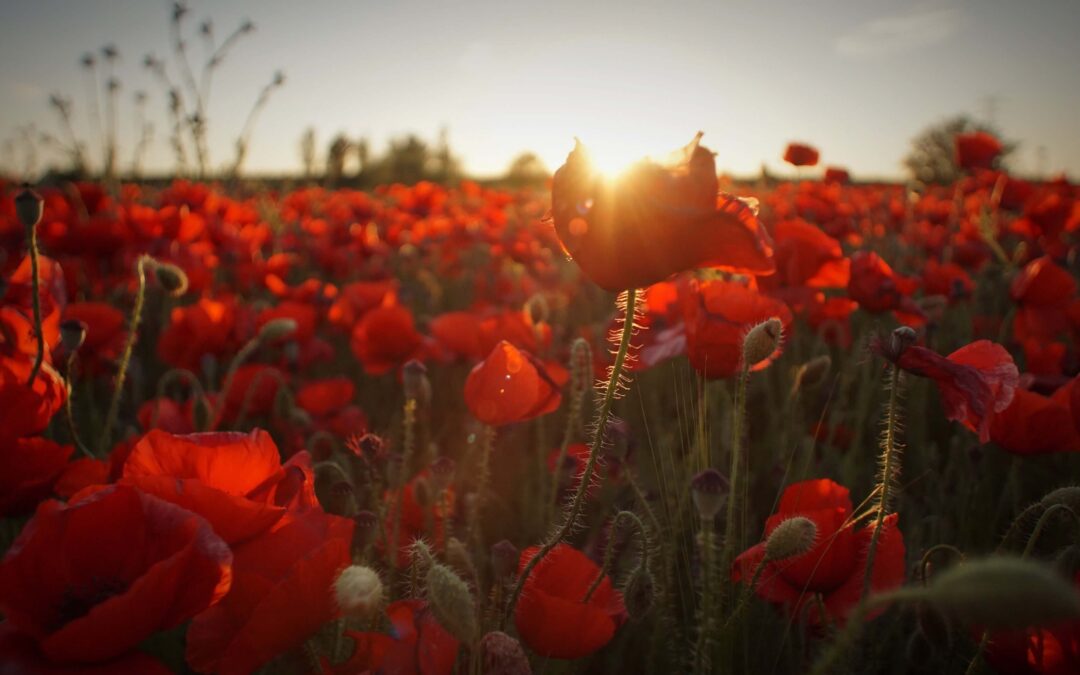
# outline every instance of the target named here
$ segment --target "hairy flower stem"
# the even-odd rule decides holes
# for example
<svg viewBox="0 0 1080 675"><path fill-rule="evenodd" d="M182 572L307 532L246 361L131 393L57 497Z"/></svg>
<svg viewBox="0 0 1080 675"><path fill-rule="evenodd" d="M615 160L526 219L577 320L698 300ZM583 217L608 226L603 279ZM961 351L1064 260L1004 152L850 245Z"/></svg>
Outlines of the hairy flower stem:
<svg viewBox="0 0 1080 675"><path fill-rule="evenodd" d="M32 306L37 349L33 366L27 382L27 387L32 387L43 363L45 349L40 300L39 279L39 252L37 240L36 224L27 226L28 245L31 263Z"/></svg>
<svg viewBox="0 0 1080 675"><path fill-rule="evenodd" d="M131 360L139 326L141 322L146 290L146 272L148 264L152 263L153 259L148 256L144 255L139 257L136 266L136 274L138 286L134 307L129 319L128 334L117 372L113 391L105 421L97 446L98 455L104 455L110 450L112 428L116 421L119 410L119 405L128 368Z"/></svg>
<svg viewBox="0 0 1080 675"><path fill-rule="evenodd" d="M892 495L895 478L899 473L899 450L897 446L899 419L900 369L894 365L891 370L886 424L882 440L881 473L877 487L878 499L874 527L868 549L863 581L862 599L864 603L870 591L874 564L881 533Z"/></svg>
<svg viewBox="0 0 1080 675"><path fill-rule="evenodd" d="M601 568L597 576L588 589L581 602L587 604L603 580L610 572L616 546L615 539L624 522L632 524L638 545L638 561L635 571L645 564L648 557L647 544L644 524L637 515L630 511L619 511L612 522Z"/></svg>
<svg viewBox="0 0 1080 675"><path fill-rule="evenodd" d="M706 673L711 672L712 655L715 649L717 633L716 628L716 621L719 610L718 603L719 596L716 553L715 528L714 518L703 518L701 522L702 597L697 624L697 638L694 654L694 673Z"/></svg>
<svg viewBox="0 0 1080 675"><path fill-rule="evenodd" d="M560 488L560 479L562 471L575 430L579 427L584 404L584 399L588 386L578 380L579 378L583 380L588 378L589 373L578 373L573 360L570 365L574 378L570 388L571 396L569 408L559 453L552 472L552 477L548 507L548 512L553 513L557 511Z"/></svg>
<svg viewBox="0 0 1080 675"><path fill-rule="evenodd" d="M94 455L81 439L74 418L72 402L74 390L73 379L72 380L77 351L73 349L67 358L65 376L66 374L66 385L68 392L64 405L66 422L68 427L69 433L74 443L81 452L88 458L95 459Z"/></svg>
<svg viewBox="0 0 1080 675"><path fill-rule="evenodd" d="M588 458L573 498L569 505L562 523L525 566L518 577L510 596L499 627L504 629L513 613L525 582L535 567L544 558L566 537L576 524L582 510L604 439L612 405L618 390L634 329L634 315L638 289L629 289L626 293L625 315L619 344L598 414Z"/></svg>
<svg viewBox="0 0 1080 675"><path fill-rule="evenodd" d="M481 440L478 450L475 468L476 472L474 497L470 505L468 516L468 540L472 542L478 551L483 551L483 540L481 522L487 499L488 484L490 480L490 457L493 450L496 432L494 427L485 425L480 434Z"/></svg>
<svg viewBox="0 0 1080 675"><path fill-rule="evenodd" d="M749 378L749 365L744 363L739 374L733 410L733 427L731 451L730 480L730 491L728 499L725 527L725 532L720 565L720 569L728 569L735 552L743 540L742 520L745 513L745 508L737 509L738 504L748 492L740 483L743 448L742 437L742 424L745 417L747 383Z"/></svg>

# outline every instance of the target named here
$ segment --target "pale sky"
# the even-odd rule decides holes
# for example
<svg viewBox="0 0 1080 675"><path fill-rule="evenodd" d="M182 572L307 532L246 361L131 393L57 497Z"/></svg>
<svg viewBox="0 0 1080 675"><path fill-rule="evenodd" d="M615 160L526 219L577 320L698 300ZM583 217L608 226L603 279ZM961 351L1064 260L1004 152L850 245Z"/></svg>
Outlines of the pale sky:
<svg viewBox="0 0 1080 675"><path fill-rule="evenodd" d="M309 125L317 129L320 155L336 133L369 137L379 153L389 138L412 131L433 142L443 126L468 171L481 175L500 174L519 151L534 150L552 169L561 164L576 137L605 151L632 156L664 153L686 143L700 128L722 171L755 173L763 162L779 170L785 144L795 139L820 148L823 163L848 167L856 177L898 177L910 138L927 125L955 113L991 114L1006 136L1022 143L1014 164L1022 173L1039 169L1039 147L1044 148L1044 168L1080 177L1080 4L1077 0L956 0L929 2L798 0L768 2L733 0L642 2L631 0L517 2L508 0L332 2L328 0L191 0L191 53L203 54L195 26L209 16L219 38L249 17L258 28L235 47L215 76L209 109L211 155L216 166L224 165L257 93L279 67L288 77L258 120L247 166L252 172L286 172L300 169L299 138ZM135 141L131 112L133 91L146 90L157 129L148 168L165 171L173 166L166 136L165 93L142 67L144 54L168 55L169 2L151 0L0 0L0 140L12 138L28 122L55 133L61 129L46 100L55 91L73 97L79 133L89 139L93 158L101 157L90 120L82 55L113 43L121 53L121 167L128 166Z"/></svg>

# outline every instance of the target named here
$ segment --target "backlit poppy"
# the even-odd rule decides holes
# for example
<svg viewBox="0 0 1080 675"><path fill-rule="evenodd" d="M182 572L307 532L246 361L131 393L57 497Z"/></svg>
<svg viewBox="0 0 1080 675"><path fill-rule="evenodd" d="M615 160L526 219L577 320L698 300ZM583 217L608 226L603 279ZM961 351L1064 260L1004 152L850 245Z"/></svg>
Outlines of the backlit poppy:
<svg viewBox="0 0 1080 675"><path fill-rule="evenodd" d="M555 229L564 246L589 278L609 291L646 287L682 271L702 267L717 267L740 273L769 274L774 271L771 240L750 206L732 196L719 195L714 155L699 144L700 133L670 166L648 161L640 162L616 179L605 178L590 162L586 148L579 143L552 179L552 213Z"/></svg>
<svg viewBox="0 0 1080 675"><path fill-rule="evenodd" d="M1004 149L1001 143L994 135L981 131L959 134L955 135L955 143L956 161L959 166L965 169L989 169Z"/></svg>
<svg viewBox="0 0 1080 675"><path fill-rule="evenodd" d="M416 330L412 313L406 308L399 305L377 307L365 313L355 326L352 333L350 345L353 353L361 363L368 374L377 375L386 373L418 355L423 343L422 337Z"/></svg>
<svg viewBox="0 0 1080 675"><path fill-rule="evenodd" d="M1011 452L1018 454L1033 454L1063 452L1080 452L1080 435L1071 405L1071 397L1074 391L1080 390L1074 379L1067 385L1060 388L1051 396L1044 396L1039 393L1017 388L1010 404L991 418L990 431L991 440Z"/></svg>
<svg viewBox="0 0 1080 675"><path fill-rule="evenodd" d="M556 410L561 402L561 394L541 363L530 354L517 348L508 342L502 340L484 361L476 365L467 377L464 387L465 402L476 419L486 424L498 426L527 420Z"/></svg>
<svg viewBox="0 0 1080 675"><path fill-rule="evenodd" d="M819 151L815 148L807 144L794 142L787 145L784 155L784 161L797 167L808 166L816 166L819 160Z"/></svg>
<svg viewBox="0 0 1080 675"><path fill-rule="evenodd" d="M177 625L218 602L230 587L231 552L205 520L175 505L126 486L112 486L68 506L54 501L43 503L0 564L0 607L13 627L35 640L43 656L58 663L92 663L111 660L130 651L151 634Z"/></svg>
<svg viewBox="0 0 1080 675"><path fill-rule="evenodd" d="M613 586L606 574L589 599L585 600L590 587L602 573L601 569L582 552L565 544L559 544L535 566L525 582L515 612L515 624L522 641L538 654L548 658L575 659L592 654L610 642L616 630L626 620L626 612L621 595ZM531 547L522 551L519 563L519 574L540 548Z"/></svg>
<svg viewBox="0 0 1080 675"><path fill-rule="evenodd" d="M731 575L734 581L748 584L765 558L765 539L783 521L798 516L810 519L817 527L814 547L804 554L784 560L766 563L758 578L754 593L772 603L784 606L791 616L804 617L804 605L808 604L811 622L819 623L823 620L811 598L820 593L829 621L844 622L862 597L868 547L874 528L873 522L859 528L848 522L853 512L848 489L828 479L818 479L795 483L784 490L776 512L767 519L763 541L739 555L732 566ZM905 575L905 547L902 534L897 526L897 514L888 514L884 521L871 575L871 589L877 593L902 585Z"/></svg>

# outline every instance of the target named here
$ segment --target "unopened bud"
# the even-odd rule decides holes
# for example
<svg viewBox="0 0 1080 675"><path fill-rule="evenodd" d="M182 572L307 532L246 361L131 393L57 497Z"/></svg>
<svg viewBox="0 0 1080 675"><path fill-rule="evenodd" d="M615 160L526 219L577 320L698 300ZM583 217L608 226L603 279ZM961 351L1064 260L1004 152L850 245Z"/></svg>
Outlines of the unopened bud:
<svg viewBox="0 0 1080 675"><path fill-rule="evenodd" d="M782 521L769 535L765 543L765 560L770 562L783 560L803 555L813 548L817 535L817 525L808 518L799 516Z"/></svg>
<svg viewBox="0 0 1080 675"><path fill-rule="evenodd" d="M630 616L635 619L639 618L647 614L655 604L656 596L655 582L652 575L645 567L640 567L630 576L622 590L625 607Z"/></svg>
<svg viewBox="0 0 1080 675"><path fill-rule="evenodd" d="M84 342L87 332L87 324L80 320L65 320L60 325L60 334L62 343L66 351L69 353L75 352Z"/></svg>
<svg viewBox="0 0 1080 675"><path fill-rule="evenodd" d="M1045 626L1080 619L1080 593L1067 581L1058 576L1049 567L1023 559L999 556L957 565L935 576L934 581L919 594L940 610L965 622L991 629L1016 629Z"/></svg>
<svg viewBox="0 0 1080 675"><path fill-rule="evenodd" d="M724 505L729 487L728 481L717 469L709 468L697 474L691 481L692 498L701 518L707 520L712 520Z"/></svg>
<svg viewBox="0 0 1080 675"><path fill-rule="evenodd" d="M27 185L24 185L23 189L17 194L14 200L17 215L21 223L28 229L36 226L41 220L43 213L43 200L41 196Z"/></svg>
<svg viewBox="0 0 1080 675"><path fill-rule="evenodd" d="M747 367L751 367L765 360L774 354L781 344L782 339L783 325L779 318L773 317L752 327L745 337L743 344L743 359Z"/></svg>
<svg viewBox="0 0 1080 675"><path fill-rule="evenodd" d="M795 374L793 390L798 391L815 388L821 385L827 377L831 369L831 357L827 355L823 355L815 358L799 366Z"/></svg>
<svg viewBox="0 0 1080 675"><path fill-rule="evenodd" d="M516 639L500 631L493 631L485 635L481 640L480 645L483 661L483 671L485 675L531 675L531 668L528 658L520 644Z"/></svg>
<svg viewBox="0 0 1080 675"><path fill-rule="evenodd" d="M471 642L476 639L479 629L474 600L465 582L446 566L435 562L429 569L426 578L427 595L434 614L442 626L453 635L463 642Z"/></svg>
<svg viewBox="0 0 1080 675"><path fill-rule="evenodd" d="M288 337L295 333L298 327L297 322L293 319L285 317L280 317L271 320L264 324L260 330L258 335L258 339L263 342L274 342Z"/></svg>
<svg viewBox="0 0 1080 675"><path fill-rule="evenodd" d="M431 386L427 376L427 367L417 359L412 359L405 363L402 369L402 381L406 399L415 400L424 406L430 400Z"/></svg>
<svg viewBox="0 0 1080 675"><path fill-rule="evenodd" d="M154 274L160 286L172 297L178 297L184 294L188 287L189 282L186 273L179 267L170 263L158 263L154 265Z"/></svg>
<svg viewBox="0 0 1080 675"><path fill-rule="evenodd" d="M353 539L353 543L355 548L361 551L365 550L369 546L375 542L379 532L379 523L378 516L373 512L369 510L361 510L353 518L355 525Z"/></svg>
<svg viewBox="0 0 1080 675"><path fill-rule="evenodd" d="M504 539L491 546L491 555L492 569L494 574L497 579L505 580L513 577L517 572L519 561L519 549L508 540Z"/></svg>
<svg viewBox="0 0 1080 675"><path fill-rule="evenodd" d="M463 542L455 537L451 537L446 541L445 554L445 558L449 566L455 571L466 578L476 578L476 570L467 548Z"/></svg>
<svg viewBox="0 0 1080 675"><path fill-rule="evenodd" d="M915 344L917 340L917 334L915 330L908 326L900 326L891 332L889 344L889 349L891 357L894 361L900 357L907 348Z"/></svg>
<svg viewBox="0 0 1080 675"><path fill-rule="evenodd" d="M339 606L344 614L356 618L365 619L371 616L381 605L383 597L383 586L379 575L368 566L352 565L343 570L338 576L334 585L335 595Z"/></svg>

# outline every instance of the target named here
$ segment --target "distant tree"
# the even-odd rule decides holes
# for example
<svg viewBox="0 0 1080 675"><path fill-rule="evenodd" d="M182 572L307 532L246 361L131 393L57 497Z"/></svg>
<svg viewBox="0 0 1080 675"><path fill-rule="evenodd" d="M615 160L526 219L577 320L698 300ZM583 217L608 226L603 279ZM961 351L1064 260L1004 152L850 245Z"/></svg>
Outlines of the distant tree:
<svg viewBox="0 0 1080 675"><path fill-rule="evenodd" d="M361 138L355 143L356 157L358 164L358 175L362 178L370 172L371 166L370 144L367 138Z"/></svg>
<svg viewBox="0 0 1080 675"><path fill-rule="evenodd" d="M308 127L305 131L300 142L300 151L303 168L303 175L306 180L310 180L314 177L316 156L316 133L314 127Z"/></svg>
<svg viewBox="0 0 1080 675"><path fill-rule="evenodd" d="M431 177L434 162L432 154L427 144L416 135L411 134L405 137L391 140L388 152L383 161L384 170L389 181L411 184L427 179Z"/></svg>
<svg viewBox="0 0 1080 675"><path fill-rule="evenodd" d="M504 177L505 181L514 185L531 185L543 183L551 174L545 164L534 152L523 152L514 158L511 162Z"/></svg>
<svg viewBox="0 0 1080 675"><path fill-rule="evenodd" d="M330 145L327 153L326 166L326 177L327 183L331 186L337 185L343 177L346 157L351 145L350 141L342 134L338 134L333 140Z"/></svg>
<svg viewBox="0 0 1080 675"><path fill-rule="evenodd" d="M985 131L1001 138L1000 133L990 125L978 121L967 115L958 115L926 128L912 140L912 148L903 161L913 178L923 183L949 184L960 178L961 170L956 164L955 149L955 138L957 134ZM1016 149L1017 143L1002 140L1004 149L998 163L1004 165L1008 155Z"/></svg>

